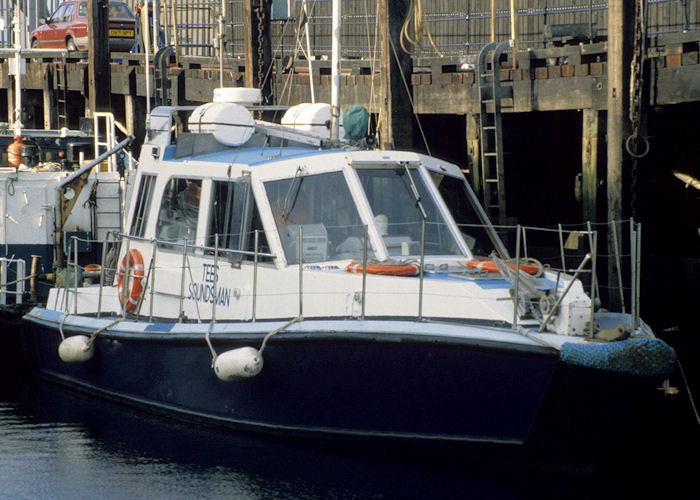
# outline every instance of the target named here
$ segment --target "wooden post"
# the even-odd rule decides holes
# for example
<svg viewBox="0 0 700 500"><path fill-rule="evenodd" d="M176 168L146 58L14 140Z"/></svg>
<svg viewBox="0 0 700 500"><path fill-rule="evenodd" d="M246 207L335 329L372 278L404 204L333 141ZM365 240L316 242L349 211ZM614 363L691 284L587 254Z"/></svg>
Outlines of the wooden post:
<svg viewBox="0 0 700 500"><path fill-rule="evenodd" d="M8 77L7 95L7 123L11 124L14 123L15 98L14 95L14 76Z"/></svg>
<svg viewBox="0 0 700 500"><path fill-rule="evenodd" d="M55 67L52 65L47 65L44 77L42 93L43 101L43 113L44 121L43 125L45 130L55 129L57 125L56 104L53 82L54 71Z"/></svg>
<svg viewBox="0 0 700 500"><path fill-rule="evenodd" d="M111 81L109 63L109 0L88 0L88 49L88 85L88 111L87 116L92 117L94 112L111 111L110 95L111 91Z"/></svg>
<svg viewBox="0 0 700 500"><path fill-rule="evenodd" d="M583 109L582 150L582 179L581 186L582 190L583 216L584 221L596 222L597 218L598 165L599 149L599 139L601 136L601 112L595 109Z"/></svg>
<svg viewBox="0 0 700 500"><path fill-rule="evenodd" d="M381 96L381 102L379 114L380 128L380 146L385 149L400 148L413 148L413 126L414 120L410 98L405 87L411 88L412 62L411 55L403 52L400 43L400 31L409 9L409 0L379 0L377 4L377 19L380 50Z"/></svg>
<svg viewBox="0 0 700 500"><path fill-rule="evenodd" d="M625 162L624 143L631 131L629 119L629 90L630 62L632 57L633 37L634 2L627 0L610 0L608 10L608 56L607 129L607 215L608 221L623 219L623 169ZM608 277L610 289L618 289L615 259L608 259ZM614 239L611 231L608 233L608 255L614 255ZM615 294L610 295L611 301L615 301ZM615 303L611 303L612 308L619 305Z"/></svg>
<svg viewBox="0 0 700 500"><path fill-rule="evenodd" d="M272 100L272 80L273 76L270 70L271 59L270 24L271 4L270 0L243 0L244 45L245 67L245 86L262 89L263 103L271 104Z"/></svg>
<svg viewBox="0 0 700 500"><path fill-rule="evenodd" d="M136 112L135 99L131 94L124 94L124 111L125 121L124 125L129 135L134 135L135 133Z"/></svg>
<svg viewBox="0 0 700 500"><path fill-rule="evenodd" d="M466 116L466 135L468 164L473 190L478 197L481 197L480 160L480 126L479 115L468 113Z"/></svg>

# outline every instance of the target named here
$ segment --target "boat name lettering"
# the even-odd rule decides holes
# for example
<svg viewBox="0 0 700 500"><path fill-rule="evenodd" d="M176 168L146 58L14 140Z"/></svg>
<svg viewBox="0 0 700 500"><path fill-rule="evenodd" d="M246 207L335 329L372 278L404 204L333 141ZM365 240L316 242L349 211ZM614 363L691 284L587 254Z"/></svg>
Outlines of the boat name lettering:
<svg viewBox="0 0 700 500"><path fill-rule="evenodd" d="M194 282L189 284L189 294L187 299L207 303L213 303L215 294L213 285L199 282ZM217 287L216 294L216 304L219 305L228 307L230 304L230 300L232 293L231 288L225 287Z"/></svg>
<svg viewBox="0 0 700 500"><path fill-rule="evenodd" d="M306 270L338 270L341 268L335 265L305 265L303 269Z"/></svg>
<svg viewBox="0 0 700 500"><path fill-rule="evenodd" d="M203 264L203 278L202 278L204 282L213 283L217 277L218 271L218 266L211 264Z"/></svg>

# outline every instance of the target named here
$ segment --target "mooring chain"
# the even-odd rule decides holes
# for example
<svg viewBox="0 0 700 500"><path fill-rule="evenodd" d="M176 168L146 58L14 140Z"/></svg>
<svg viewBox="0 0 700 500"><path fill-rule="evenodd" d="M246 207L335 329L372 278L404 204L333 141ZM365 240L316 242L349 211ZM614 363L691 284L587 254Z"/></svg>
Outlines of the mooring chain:
<svg viewBox="0 0 700 500"><path fill-rule="evenodd" d="M631 205L632 217L636 217L637 194L638 161L649 153L649 144L648 139L640 134L643 99L643 65L645 53L646 22L645 9L645 0L635 0L635 11L634 50L631 64L630 85L630 96L629 117L632 127L632 133L625 142L625 147L628 153L632 158L631 185Z"/></svg>
<svg viewBox="0 0 700 500"><path fill-rule="evenodd" d="M266 0L260 0L260 4L257 10L258 27L257 40L258 70L257 77L258 81L257 84L260 89L263 89L264 71L264 61L263 38L263 27L265 15L265 4ZM262 119L262 111L258 111L258 119ZM268 97L264 97L266 103Z"/></svg>
<svg viewBox="0 0 700 500"><path fill-rule="evenodd" d="M640 135L642 106L643 80L643 61L645 54L646 21L644 0L635 0L635 16L634 47L633 56L631 64L630 87L630 96L629 117L632 127L632 134L628 137L625 145L628 153L634 158L643 158L649 151L649 144L647 138ZM637 147L640 145L640 139L643 144L643 148L640 152Z"/></svg>

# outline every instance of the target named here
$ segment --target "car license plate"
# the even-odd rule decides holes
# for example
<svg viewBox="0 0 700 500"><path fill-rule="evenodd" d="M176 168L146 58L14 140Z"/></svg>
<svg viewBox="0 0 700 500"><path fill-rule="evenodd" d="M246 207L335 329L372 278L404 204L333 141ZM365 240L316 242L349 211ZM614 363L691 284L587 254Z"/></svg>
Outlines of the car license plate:
<svg viewBox="0 0 700 500"><path fill-rule="evenodd" d="M109 32L109 36L114 37L128 37L133 38L134 36L134 30L116 29L110 29Z"/></svg>

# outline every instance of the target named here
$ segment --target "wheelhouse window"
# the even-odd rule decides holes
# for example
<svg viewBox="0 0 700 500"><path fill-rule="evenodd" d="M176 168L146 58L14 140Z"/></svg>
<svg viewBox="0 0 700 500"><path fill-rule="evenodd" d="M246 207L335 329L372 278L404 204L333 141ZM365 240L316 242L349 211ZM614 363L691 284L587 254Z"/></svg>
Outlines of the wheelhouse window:
<svg viewBox="0 0 700 500"><path fill-rule="evenodd" d="M255 249L255 232L258 231L258 252L268 253L269 249L248 177L233 182L223 181L215 181L213 185L212 208L208 228L206 244L209 247L215 247L218 237L218 247L223 254L227 250L239 251L230 253L235 260L253 260Z"/></svg>
<svg viewBox="0 0 700 500"><path fill-rule="evenodd" d="M185 240L190 242L194 241L196 234L202 183L200 179L172 178L168 183L164 191L158 216L156 235L162 246L170 246L162 242L174 241L181 242Z"/></svg>
<svg viewBox="0 0 700 500"><path fill-rule="evenodd" d="M423 215L414 192L414 186L422 206L426 213L425 238L425 255L450 255L462 253L449 228L439 211L418 170L414 169L409 170L403 167L382 167L358 168L357 172L375 218L375 222L390 256L420 256L420 247Z"/></svg>
<svg viewBox="0 0 700 500"><path fill-rule="evenodd" d="M474 255L489 256L495 248L487 231L470 202L467 192L467 187L462 179L431 172L431 177L452 215L466 243Z"/></svg>
<svg viewBox="0 0 700 500"><path fill-rule="evenodd" d="M291 264L298 264L300 249L300 228L301 234L303 262L308 263L345 259L362 259L365 244L364 228L342 171L303 176L298 175L293 178L265 182L265 188L282 242L287 262ZM372 247L368 243L367 252L369 256L375 255Z"/></svg>
<svg viewBox="0 0 700 500"><path fill-rule="evenodd" d="M137 196L134 214L132 221L130 234L143 238L150 209L154 188L156 175L142 175L139 187L137 191Z"/></svg>

